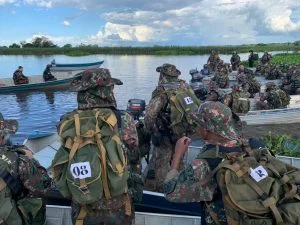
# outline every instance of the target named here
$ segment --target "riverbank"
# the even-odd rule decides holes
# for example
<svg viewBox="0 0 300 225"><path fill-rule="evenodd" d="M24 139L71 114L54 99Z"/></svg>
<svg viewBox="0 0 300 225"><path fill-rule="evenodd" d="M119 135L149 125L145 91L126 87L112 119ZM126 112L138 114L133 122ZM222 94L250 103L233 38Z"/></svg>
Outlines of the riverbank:
<svg viewBox="0 0 300 225"><path fill-rule="evenodd" d="M220 54L230 54L234 51L237 51L239 53L247 53L251 48L254 52L275 51L294 51L292 52L300 51L300 45L296 43L283 43L279 44L266 44L244 45L213 46L164 46L142 47L104 47L86 46L67 48L60 47L46 48L14 48L0 47L0 55L56 55L79 56L92 55L96 54L115 55L155 55L159 56L180 55L202 55L209 54L212 49L219 51Z"/></svg>

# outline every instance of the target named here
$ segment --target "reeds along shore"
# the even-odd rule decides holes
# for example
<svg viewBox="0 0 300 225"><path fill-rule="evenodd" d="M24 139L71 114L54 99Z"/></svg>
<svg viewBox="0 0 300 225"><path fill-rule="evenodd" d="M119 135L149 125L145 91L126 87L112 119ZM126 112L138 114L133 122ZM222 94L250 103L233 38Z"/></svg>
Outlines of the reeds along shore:
<svg viewBox="0 0 300 225"><path fill-rule="evenodd" d="M66 48L62 47L42 48L9 48L4 46L0 47L0 55L49 55L60 54L72 56L79 56L97 54L104 54L139 55L198 55L209 54L211 50L215 50L222 54L232 54L233 51L237 51L239 53L246 53L253 49L254 52L275 51L284 51L295 52L300 51L300 45L296 44L290 44L287 43L283 44L267 44L245 45L211 46L164 46L142 47L105 47L89 46L85 46Z"/></svg>

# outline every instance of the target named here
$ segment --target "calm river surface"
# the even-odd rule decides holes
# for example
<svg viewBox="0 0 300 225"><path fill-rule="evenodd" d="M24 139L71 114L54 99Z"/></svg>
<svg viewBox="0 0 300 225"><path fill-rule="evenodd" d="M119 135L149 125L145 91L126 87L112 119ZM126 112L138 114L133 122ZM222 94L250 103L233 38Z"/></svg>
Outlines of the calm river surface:
<svg viewBox="0 0 300 225"><path fill-rule="evenodd" d="M0 55L0 79L6 77L12 77L13 71L20 65L24 66L24 75L38 75L42 73L46 65L55 59L57 63L83 63L104 60L104 63L102 67L110 69L112 75L122 80L124 85L115 87L115 93L119 109L125 109L128 99L135 98L145 99L148 104L151 94L157 83L159 75L156 71L156 67L166 63L175 64L182 74L180 78L189 81L190 79L189 70L193 68L202 68L203 64L207 62L208 55L194 56L144 56L110 55L95 55L80 57L70 57L62 55L44 56L6 56ZM5 118L16 119L19 121L19 130L13 141L20 144L27 136L35 130L50 131L55 132L57 124L61 115L76 108L77 104L76 99L76 93L72 92L31 92L25 93L24 92L17 94L10 94L0 95L0 100L1 104L0 109ZM231 55L219 55L225 62L229 62ZM246 60L249 54L240 54L242 60Z"/></svg>

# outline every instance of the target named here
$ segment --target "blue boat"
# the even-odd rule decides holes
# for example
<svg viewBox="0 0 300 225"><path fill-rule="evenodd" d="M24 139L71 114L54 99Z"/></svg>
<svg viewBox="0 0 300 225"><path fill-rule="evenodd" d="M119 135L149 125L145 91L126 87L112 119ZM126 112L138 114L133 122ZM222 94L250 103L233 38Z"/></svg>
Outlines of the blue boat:
<svg viewBox="0 0 300 225"><path fill-rule="evenodd" d="M105 61L99 61L97 62L90 63L72 64L62 64L52 63L51 71L57 72L58 71L65 71L82 70L91 69L95 68L99 68L104 62Z"/></svg>

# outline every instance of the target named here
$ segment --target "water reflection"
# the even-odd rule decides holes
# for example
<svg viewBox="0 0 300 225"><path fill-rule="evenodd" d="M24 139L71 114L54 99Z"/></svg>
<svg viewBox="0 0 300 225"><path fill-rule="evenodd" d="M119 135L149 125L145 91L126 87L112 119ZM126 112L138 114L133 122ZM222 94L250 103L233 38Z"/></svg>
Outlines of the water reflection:
<svg viewBox="0 0 300 225"><path fill-rule="evenodd" d="M32 93L25 92L21 92L23 93L17 93L15 94L16 98L16 102L18 103L19 108L22 113L28 112L29 111L28 106L28 99L31 94Z"/></svg>
<svg viewBox="0 0 300 225"><path fill-rule="evenodd" d="M54 106L55 97L54 92L48 92L50 91L46 92L45 91L45 95L48 102L50 106Z"/></svg>

